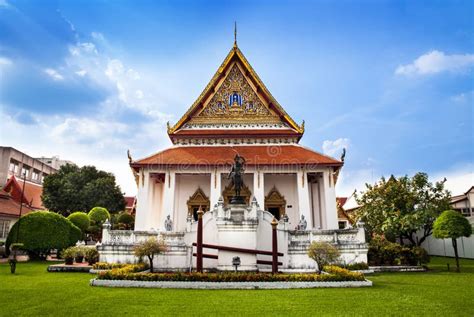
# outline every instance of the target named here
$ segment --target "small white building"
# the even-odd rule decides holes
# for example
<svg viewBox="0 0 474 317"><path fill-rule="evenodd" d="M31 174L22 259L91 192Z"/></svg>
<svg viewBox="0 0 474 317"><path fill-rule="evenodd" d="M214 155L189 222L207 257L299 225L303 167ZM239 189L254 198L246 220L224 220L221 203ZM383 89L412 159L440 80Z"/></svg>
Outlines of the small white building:
<svg viewBox="0 0 474 317"><path fill-rule="evenodd" d="M311 241L325 241L336 244L341 250L345 262L367 262L367 248L362 227L339 230L335 186L343 162L299 145L300 140L304 133L304 123L298 124L288 115L267 89L235 43L226 58L200 96L175 125L168 125L168 134L174 146L142 159L129 161L135 176L138 188L135 227L134 231L112 231L105 228L101 248L101 261L117 262L134 261L131 249L135 243L150 236L159 236L166 240L170 248L157 262L157 268L167 270L184 270L194 266L192 243L196 242L197 212L200 208L204 211L204 243L238 248L271 250L271 220L278 219L278 247L282 253L280 269L295 270L313 269L316 264L305 254ZM204 251L217 258L205 258L204 268L225 270L230 269L232 256L241 256L243 270L269 270L269 264L262 264L268 257L217 250ZM245 207L235 208L228 203L235 192L228 177L236 153L246 160L242 195L245 201Z"/></svg>

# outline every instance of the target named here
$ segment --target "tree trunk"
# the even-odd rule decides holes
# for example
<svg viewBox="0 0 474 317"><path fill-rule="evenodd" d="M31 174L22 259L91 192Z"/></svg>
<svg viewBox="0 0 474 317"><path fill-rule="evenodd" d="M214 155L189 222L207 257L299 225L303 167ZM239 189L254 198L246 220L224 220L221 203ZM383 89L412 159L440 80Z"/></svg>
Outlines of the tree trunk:
<svg viewBox="0 0 474 317"><path fill-rule="evenodd" d="M150 265L150 273L151 273L155 272L153 270L153 257L148 256Z"/></svg>
<svg viewBox="0 0 474 317"><path fill-rule="evenodd" d="M458 272L459 274L460 270L459 259L457 245L457 239L453 238L452 239L452 244L454 249L456 264L456 272Z"/></svg>

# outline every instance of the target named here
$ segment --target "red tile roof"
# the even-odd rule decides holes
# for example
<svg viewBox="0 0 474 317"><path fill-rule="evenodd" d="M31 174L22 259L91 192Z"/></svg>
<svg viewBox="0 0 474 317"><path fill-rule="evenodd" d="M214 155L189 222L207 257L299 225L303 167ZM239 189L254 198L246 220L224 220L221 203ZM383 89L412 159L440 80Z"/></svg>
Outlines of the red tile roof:
<svg viewBox="0 0 474 317"><path fill-rule="evenodd" d="M3 189L11 195L13 199L18 203L21 201L26 204L35 209L44 209L41 198L43 187L40 185L34 184L27 182L25 183L23 199L21 194L23 189L23 180L18 181L13 175L7 182Z"/></svg>
<svg viewBox="0 0 474 317"><path fill-rule="evenodd" d="M0 215L11 216L18 218L20 211L20 204L15 201L11 196L10 194L5 191L0 189ZM23 206L22 211L22 215L26 214L35 210L27 206Z"/></svg>
<svg viewBox="0 0 474 317"><path fill-rule="evenodd" d="M336 197L336 201L342 208L346 202L348 198L349 197Z"/></svg>
<svg viewBox="0 0 474 317"><path fill-rule="evenodd" d="M340 161L298 145L254 145L250 146L182 146L172 147L148 157L131 163L131 167L138 167L146 165L169 166L167 165L198 166L232 165L235 156L237 153L245 158L247 165L313 165L334 166L338 167L344 164Z"/></svg>
<svg viewBox="0 0 474 317"><path fill-rule="evenodd" d="M127 196L124 197L124 198L126 202L126 208L133 208L135 200L135 197Z"/></svg>

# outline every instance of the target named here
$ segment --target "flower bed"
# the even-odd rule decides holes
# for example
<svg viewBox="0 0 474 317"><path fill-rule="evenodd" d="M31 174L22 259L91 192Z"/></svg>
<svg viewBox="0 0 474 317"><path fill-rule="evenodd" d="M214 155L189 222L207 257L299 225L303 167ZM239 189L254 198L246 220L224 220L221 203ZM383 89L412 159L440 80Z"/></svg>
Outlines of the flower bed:
<svg viewBox="0 0 474 317"><path fill-rule="evenodd" d="M102 262L98 262L93 265L93 269L98 270L107 270L116 269L133 266L132 264L122 263L110 263Z"/></svg>
<svg viewBox="0 0 474 317"><path fill-rule="evenodd" d="M355 272L351 272L345 269L333 266L328 266L323 269L328 274L318 274L314 273L300 274L279 274L238 272L210 273L198 273L194 272L190 273L137 273L145 267L139 265L131 265L99 273L97 280L120 280L156 282L161 281L186 282L334 282L357 281L365 281L365 276L361 273Z"/></svg>

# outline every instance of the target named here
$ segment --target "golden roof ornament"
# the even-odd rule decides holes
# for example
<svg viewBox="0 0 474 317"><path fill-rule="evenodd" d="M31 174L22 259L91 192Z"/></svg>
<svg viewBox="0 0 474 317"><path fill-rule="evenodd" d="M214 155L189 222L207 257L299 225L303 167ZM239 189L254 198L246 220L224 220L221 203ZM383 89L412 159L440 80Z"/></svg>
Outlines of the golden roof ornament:
<svg viewBox="0 0 474 317"><path fill-rule="evenodd" d="M235 20L234 25L234 48L237 48L237 25Z"/></svg>

